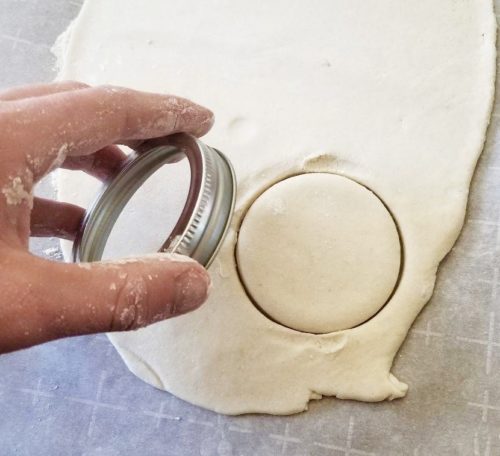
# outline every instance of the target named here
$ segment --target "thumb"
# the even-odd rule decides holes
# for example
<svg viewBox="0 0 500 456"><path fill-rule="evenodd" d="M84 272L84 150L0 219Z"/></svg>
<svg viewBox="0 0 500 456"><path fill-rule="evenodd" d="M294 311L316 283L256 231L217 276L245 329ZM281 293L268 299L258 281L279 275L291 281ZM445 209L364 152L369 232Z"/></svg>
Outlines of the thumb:
<svg viewBox="0 0 500 456"><path fill-rule="evenodd" d="M31 302L17 321L22 326L17 329L21 339L14 348L20 348L62 337L100 332L129 330L139 328L164 319L184 314L197 308L206 300L210 286L209 275L203 267L193 260L179 255L156 254L139 258L91 263L72 264L56 263L34 257L22 270L31 278L29 298Z"/></svg>

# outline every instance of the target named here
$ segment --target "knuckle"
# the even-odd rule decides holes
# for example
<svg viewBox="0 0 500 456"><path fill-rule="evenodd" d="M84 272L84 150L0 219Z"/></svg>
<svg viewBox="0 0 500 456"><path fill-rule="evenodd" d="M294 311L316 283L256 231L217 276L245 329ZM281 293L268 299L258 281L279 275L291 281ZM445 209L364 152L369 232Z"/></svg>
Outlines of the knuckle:
<svg viewBox="0 0 500 456"><path fill-rule="evenodd" d="M80 81L74 80L67 80L63 82L69 86L76 88L87 88L91 87L87 84Z"/></svg>
<svg viewBox="0 0 500 456"><path fill-rule="evenodd" d="M113 308L110 330L123 330L136 329L144 326L149 323L149 299L148 280L142 275L127 276L118 287Z"/></svg>
<svg viewBox="0 0 500 456"><path fill-rule="evenodd" d="M135 123L135 119L131 112L134 105L134 101L136 97L136 93L134 90L118 86L104 85L99 87L99 90L104 94L101 98L101 103L107 111L111 112L116 122L117 129L116 133L117 139L126 139L134 131Z"/></svg>
<svg viewBox="0 0 500 456"><path fill-rule="evenodd" d="M131 96L134 91L131 89L123 87L111 85L101 85L98 89L104 93L112 101L120 102L127 98Z"/></svg>

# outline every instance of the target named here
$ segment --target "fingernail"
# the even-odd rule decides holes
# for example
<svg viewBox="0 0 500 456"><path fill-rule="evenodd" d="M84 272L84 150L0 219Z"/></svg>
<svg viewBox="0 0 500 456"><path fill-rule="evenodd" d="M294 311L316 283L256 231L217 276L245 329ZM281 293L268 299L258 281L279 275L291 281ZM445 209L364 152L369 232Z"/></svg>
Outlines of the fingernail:
<svg viewBox="0 0 500 456"><path fill-rule="evenodd" d="M175 308L175 314L182 314L193 310L197 308L207 300L210 283L210 279L208 273L204 270L192 268L184 272L177 278L176 285Z"/></svg>
<svg viewBox="0 0 500 456"><path fill-rule="evenodd" d="M198 125L197 134L202 135L209 131L213 125L215 117L214 118L214 113L210 110L202 106L197 105L198 111L196 122Z"/></svg>
<svg viewBox="0 0 500 456"><path fill-rule="evenodd" d="M214 117L214 113L210 110L206 108L202 107L203 122L206 124L213 125L215 116Z"/></svg>

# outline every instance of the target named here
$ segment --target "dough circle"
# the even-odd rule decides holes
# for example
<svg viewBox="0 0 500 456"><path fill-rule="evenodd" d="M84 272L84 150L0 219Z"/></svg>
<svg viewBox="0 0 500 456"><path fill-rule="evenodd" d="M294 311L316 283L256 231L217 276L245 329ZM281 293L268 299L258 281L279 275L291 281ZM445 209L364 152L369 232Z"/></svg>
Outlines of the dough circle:
<svg viewBox="0 0 500 456"><path fill-rule="evenodd" d="M371 317L387 302L397 283L401 262L400 241L395 223L391 215L379 198L367 188L348 178L330 173L310 173L291 177L275 184L258 197L248 211L241 226L236 252L240 276L248 293L258 308L275 321L298 331L314 333L326 333L350 328L362 323Z"/></svg>

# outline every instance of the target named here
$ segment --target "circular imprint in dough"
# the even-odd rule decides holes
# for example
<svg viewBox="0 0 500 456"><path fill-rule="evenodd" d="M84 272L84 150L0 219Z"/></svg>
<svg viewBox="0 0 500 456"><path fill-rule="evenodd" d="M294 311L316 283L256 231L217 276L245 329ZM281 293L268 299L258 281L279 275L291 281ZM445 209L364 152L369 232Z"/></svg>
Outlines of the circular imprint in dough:
<svg viewBox="0 0 500 456"><path fill-rule="evenodd" d="M348 178L328 173L310 173L291 177L275 184L259 196L250 207L241 225L236 251L239 274L248 294L258 308L272 320L295 330L312 333L326 333L350 328L365 322L380 310L390 297L397 284L401 263L401 249L397 227L390 213L380 199L367 188Z"/></svg>

